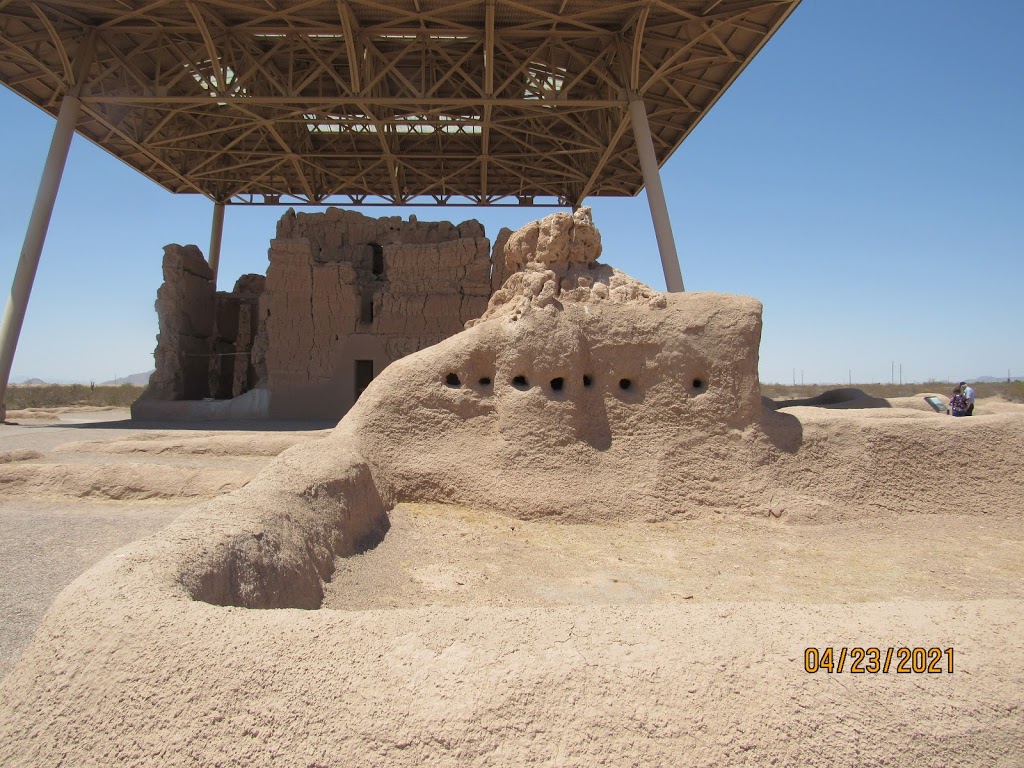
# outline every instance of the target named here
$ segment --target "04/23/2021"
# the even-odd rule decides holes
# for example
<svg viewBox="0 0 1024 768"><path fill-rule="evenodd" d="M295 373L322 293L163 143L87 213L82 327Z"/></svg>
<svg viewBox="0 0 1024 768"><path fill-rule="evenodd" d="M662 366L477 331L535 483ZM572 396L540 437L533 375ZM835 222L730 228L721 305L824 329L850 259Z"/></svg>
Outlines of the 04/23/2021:
<svg viewBox="0 0 1024 768"><path fill-rule="evenodd" d="M954 649L934 647L883 647L826 647L822 648L808 647L804 653L804 670L808 673L826 672L831 673L871 674L895 672L899 674L929 674L954 673Z"/></svg>

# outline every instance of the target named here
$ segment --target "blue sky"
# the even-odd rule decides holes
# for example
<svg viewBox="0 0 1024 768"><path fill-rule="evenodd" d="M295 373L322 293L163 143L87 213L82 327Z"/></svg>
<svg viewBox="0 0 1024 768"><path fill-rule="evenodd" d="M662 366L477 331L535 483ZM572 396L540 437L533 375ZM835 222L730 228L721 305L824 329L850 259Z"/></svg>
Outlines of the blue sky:
<svg viewBox="0 0 1024 768"><path fill-rule="evenodd" d="M1024 373L1024 129L1024 67L1020 53L1024 3L1014 0L806 0L661 171L687 290L752 294L765 304L760 368L762 381L820 383L889 381L894 364L907 382ZM78 136L73 142L12 371L12 380L34 376L50 381L99 381L150 369L157 328L153 305L160 282L162 247L171 241L208 247L212 204L201 197L172 195ZM53 119L5 89L0 89L0 212L0 285L6 300L54 124ZM641 198L590 200L604 243L604 260L661 290L664 282L646 200ZM240 273L265 271L267 246L283 208L235 207L227 210L219 287L227 291ZM404 208L393 212L420 218L478 218L492 237L502 225L515 228L550 211L542 209ZM388 209L370 208L367 215L387 215Z"/></svg>

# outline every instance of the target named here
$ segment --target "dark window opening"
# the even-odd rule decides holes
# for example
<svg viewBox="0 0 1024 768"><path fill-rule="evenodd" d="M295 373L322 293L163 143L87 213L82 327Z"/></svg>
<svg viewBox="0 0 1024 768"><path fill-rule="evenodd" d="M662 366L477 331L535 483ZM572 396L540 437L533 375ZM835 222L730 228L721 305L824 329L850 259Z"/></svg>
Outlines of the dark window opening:
<svg viewBox="0 0 1024 768"><path fill-rule="evenodd" d="M382 276L384 272L384 260L383 247L376 243L370 243L370 246L372 254L372 273L376 276Z"/></svg>
<svg viewBox="0 0 1024 768"><path fill-rule="evenodd" d="M461 381L457 374L453 373L448 373L446 379L446 385L450 387L456 388L461 386Z"/></svg>
<svg viewBox="0 0 1024 768"><path fill-rule="evenodd" d="M513 378L513 386L518 389L523 390L528 389L528 384L525 376L519 375Z"/></svg>
<svg viewBox="0 0 1024 768"><path fill-rule="evenodd" d="M624 378L620 380L619 385L622 390L628 390L631 388L632 384L631 380Z"/></svg>
<svg viewBox="0 0 1024 768"><path fill-rule="evenodd" d="M355 398L358 399L374 378L374 366L372 360L354 360L355 389Z"/></svg>
<svg viewBox="0 0 1024 768"><path fill-rule="evenodd" d="M368 288L364 287L361 296L361 303L360 322L363 324L372 324L374 316L373 295L372 291Z"/></svg>
<svg viewBox="0 0 1024 768"><path fill-rule="evenodd" d="M557 377L552 379L550 383L551 389L554 391L561 391L563 387L564 381L563 377Z"/></svg>
<svg viewBox="0 0 1024 768"><path fill-rule="evenodd" d="M583 378L583 383L584 387L590 387L592 383L592 378L588 375L584 375Z"/></svg>

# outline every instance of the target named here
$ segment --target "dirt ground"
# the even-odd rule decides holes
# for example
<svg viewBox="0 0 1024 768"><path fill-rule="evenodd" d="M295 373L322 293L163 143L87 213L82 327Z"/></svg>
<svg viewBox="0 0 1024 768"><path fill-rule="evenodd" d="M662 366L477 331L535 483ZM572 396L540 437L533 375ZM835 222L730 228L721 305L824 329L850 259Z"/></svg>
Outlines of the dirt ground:
<svg viewBox="0 0 1024 768"><path fill-rule="evenodd" d="M242 422L210 425L132 423L127 409L61 409L60 413L29 419L14 411L0 427L0 680L12 669L56 595L82 573L116 549L165 527L187 508L247 481L285 447L316 435L326 425L315 423L246 424Z"/></svg>
<svg viewBox="0 0 1024 768"><path fill-rule="evenodd" d="M995 505L989 514L878 514L846 519L718 515L668 522L574 523L517 519L492 511L436 504L400 504L388 512L390 529L376 548L337 560L320 611L252 611L193 603L187 611L204 629L182 635L178 651L188 664L170 665L162 634L178 617L179 605L137 623L114 607L100 635L88 643L50 619L32 647L55 668L81 666L84 646L90 669L51 688L54 712L70 701L86 715L75 764L370 765L521 765L524 748L543 765L636 765L639 753L652 765L677 765L681 749L693 765L1023 765L1010 758L1020 740L1020 606L1024 591L1024 521L1019 508ZM316 424L137 425L124 412L108 411L0 426L0 679L26 686L26 662L11 672L62 589L112 551L167 526L185 511L243 484L287 447L325 434ZM806 646L955 647L957 674L809 675L804 668ZM64 727L50 724L25 741L24 765L48 765L70 742ZM121 718L147 723L116 743L104 739ZM96 681L124 677L113 696ZM12 745L29 731L14 724ZM172 674L174 685L153 687Z"/></svg>
<svg viewBox="0 0 1024 768"><path fill-rule="evenodd" d="M403 504L390 512L391 531L377 548L350 558L339 558L322 607L341 611L459 605L520 607L737 602L848 603L909 600L1019 599L1024 596L1024 520L1016 511L996 512L988 516L918 515L807 525L771 518L694 520L644 525L594 525L518 520L493 512L426 504ZM9 483L0 501L0 678L13 666L54 597L76 577L112 551L163 527L204 496L113 499L102 495L81 498L89 489L72 486L49 494L21 493ZM62 413L59 420L35 420L0 426L0 456L13 457L4 470L85 465L110 478L128 463L152 470L174 468L221 478L228 474L251 477L285 446L316 435L315 424L275 425L273 432L234 428L217 430L131 424L124 410ZM24 474L17 485L27 491Z"/></svg>
<svg viewBox="0 0 1024 768"><path fill-rule="evenodd" d="M928 515L807 525L757 518L742 521L706 519L644 525L592 525L513 520L497 514L435 505L404 504L390 512L391 528L383 542L370 552L336 561L336 572L326 592L324 607L339 610L406 608L435 605L473 605L523 607L575 605L740 602L832 603L836 604L914 600L1018 599L1024 596L1024 519L1018 514L993 515L987 518Z"/></svg>

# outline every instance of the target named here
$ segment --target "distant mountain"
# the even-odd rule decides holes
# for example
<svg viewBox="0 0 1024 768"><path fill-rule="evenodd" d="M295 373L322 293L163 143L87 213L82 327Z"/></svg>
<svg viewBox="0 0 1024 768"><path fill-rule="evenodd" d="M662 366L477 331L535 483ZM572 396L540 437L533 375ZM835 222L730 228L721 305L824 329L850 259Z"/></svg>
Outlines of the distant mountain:
<svg viewBox="0 0 1024 768"><path fill-rule="evenodd" d="M119 377L113 380L102 382L101 386L118 386L128 384L141 387L148 385L151 374L155 371L151 370L146 372L132 374L125 377Z"/></svg>
<svg viewBox="0 0 1024 768"><path fill-rule="evenodd" d="M983 376L968 380L979 383L986 383L1003 382L1007 381L1007 377L995 376ZM1024 377L1018 376L1013 376L1008 380L1015 381L1020 381L1024 380Z"/></svg>
<svg viewBox="0 0 1024 768"><path fill-rule="evenodd" d="M38 378L28 378L17 383L22 386L47 386L49 382L45 382L45 381Z"/></svg>

